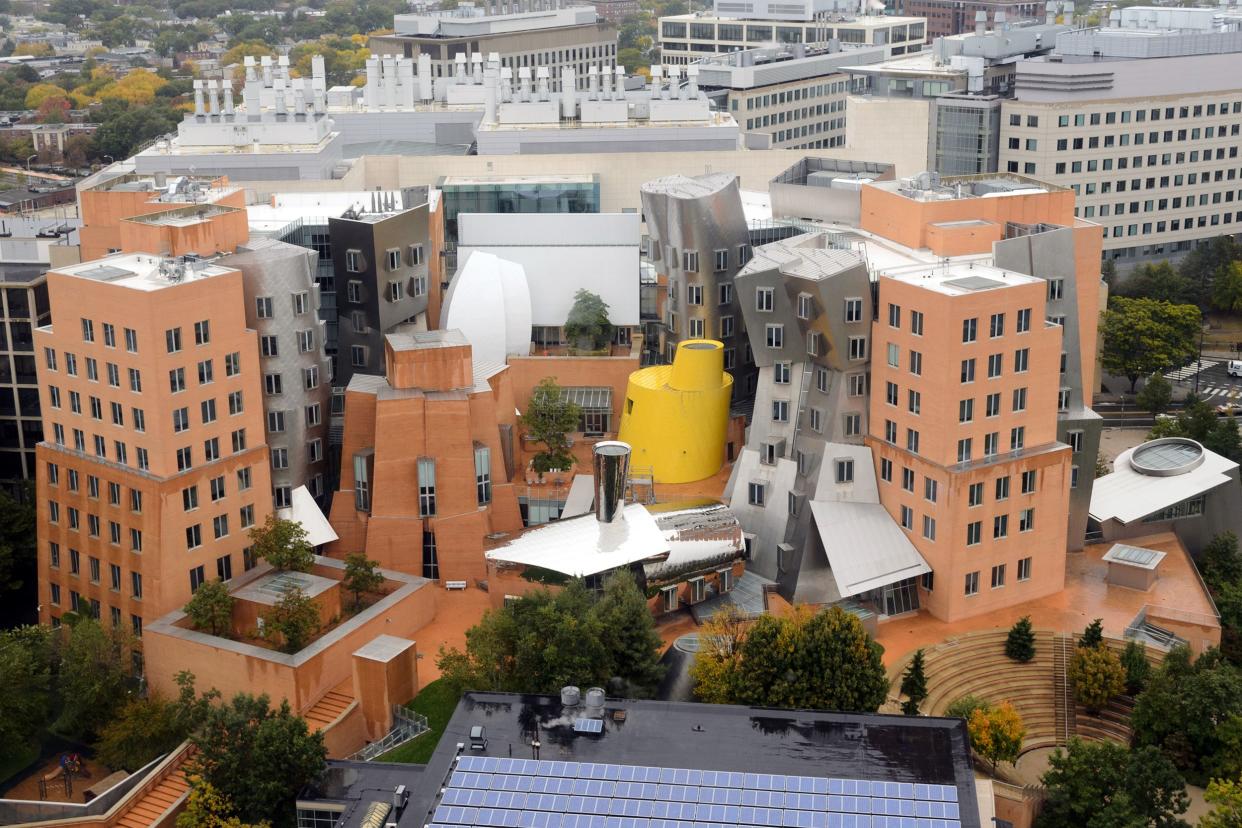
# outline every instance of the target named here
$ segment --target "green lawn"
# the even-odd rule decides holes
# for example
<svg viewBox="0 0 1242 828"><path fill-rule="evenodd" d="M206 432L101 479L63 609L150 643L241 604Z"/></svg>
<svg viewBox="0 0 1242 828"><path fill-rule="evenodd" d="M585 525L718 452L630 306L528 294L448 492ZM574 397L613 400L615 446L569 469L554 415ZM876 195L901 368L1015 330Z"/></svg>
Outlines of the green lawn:
<svg viewBox="0 0 1242 828"><path fill-rule="evenodd" d="M441 679L428 684L406 707L426 717L429 730L415 738L378 757L376 761L419 764L427 763L435 749L460 698L459 694Z"/></svg>

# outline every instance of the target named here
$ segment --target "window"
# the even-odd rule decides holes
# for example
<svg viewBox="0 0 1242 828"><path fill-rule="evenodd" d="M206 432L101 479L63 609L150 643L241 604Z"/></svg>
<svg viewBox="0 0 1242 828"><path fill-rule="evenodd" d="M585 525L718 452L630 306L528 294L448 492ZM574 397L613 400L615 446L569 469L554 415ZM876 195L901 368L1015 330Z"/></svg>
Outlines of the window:
<svg viewBox="0 0 1242 828"><path fill-rule="evenodd" d="M131 353L138 353L137 333L134 329L124 328L124 334L126 346L126 350Z"/></svg>
<svg viewBox="0 0 1242 828"><path fill-rule="evenodd" d="M280 373L273 374L266 374L264 378L266 394L272 396L282 394L282 381Z"/></svg>
<svg viewBox="0 0 1242 828"><path fill-rule="evenodd" d="M700 285L687 285L687 305L693 305L698 306L703 304L703 287Z"/></svg>
<svg viewBox="0 0 1242 828"><path fill-rule="evenodd" d="M1005 583L1006 565L1004 564L994 565L991 569L991 588L995 589L1003 587Z"/></svg>
<svg viewBox="0 0 1242 828"><path fill-rule="evenodd" d="M186 543L187 549L193 549L202 545L200 524L195 524L185 528Z"/></svg>
<svg viewBox="0 0 1242 828"><path fill-rule="evenodd" d="M141 598L143 594L142 581L142 577L141 573L135 572L131 572L131 596L134 598Z"/></svg>
<svg viewBox="0 0 1242 828"><path fill-rule="evenodd" d="M171 393L177 393L185 391L186 387L185 380L185 368L177 368L169 371L170 389Z"/></svg>
<svg viewBox="0 0 1242 828"><path fill-rule="evenodd" d="M271 462L272 468L278 470L288 468L288 452L287 448L279 447L273 447L270 452L271 456Z"/></svg>
<svg viewBox="0 0 1242 828"><path fill-rule="evenodd" d="M975 358L961 360L960 381L962 384L973 382L975 378Z"/></svg>
<svg viewBox="0 0 1242 828"><path fill-rule="evenodd" d="M95 342L93 323L91 319L82 318L81 321L83 340L86 342Z"/></svg>
<svg viewBox="0 0 1242 828"><path fill-rule="evenodd" d="M189 573L191 593L194 593L206 580L204 566L200 565L191 569Z"/></svg>
<svg viewBox="0 0 1242 828"><path fill-rule="evenodd" d="M215 399L204 400L200 405L201 415L203 424L208 424L213 422L217 419Z"/></svg>
<svg viewBox="0 0 1242 828"><path fill-rule="evenodd" d="M959 400L959 422L966 423L973 421L973 398Z"/></svg>
<svg viewBox="0 0 1242 828"><path fill-rule="evenodd" d="M789 384L791 375L791 362L777 362L773 364L774 378L774 382L778 384Z"/></svg>
<svg viewBox="0 0 1242 828"><path fill-rule="evenodd" d="M178 470L183 471L192 468L192 447L178 448L176 453Z"/></svg>
<svg viewBox="0 0 1242 828"><path fill-rule="evenodd" d="M682 258L683 271L697 273L699 270L698 255L697 251L688 251L683 251Z"/></svg>
<svg viewBox="0 0 1242 828"><path fill-rule="evenodd" d="M244 506L239 511L241 529L246 529L254 525L254 507L252 503Z"/></svg>
<svg viewBox="0 0 1242 828"><path fill-rule="evenodd" d="M358 345L351 345L351 364L355 367L366 367L367 361L367 350L366 346Z"/></svg>
<svg viewBox="0 0 1242 828"><path fill-rule="evenodd" d="M963 321L962 343L968 343L976 342L977 337L977 318L968 318Z"/></svg>
<svg viewBox="0 0 1242 828"><path fill-rule="evenodd" d="M1025 426L1011 427L1010 444L1010 451L1016 451L1024 448Z"/></svg>
<svg viewBox="0 0 1242 828"><path fill-rule="evenodd" d="M275 410L267 412L267 430L270 432L283 432L285 429L285 412Z"/></svg>
<svg viewBox="0 0 1242 828"><path fill-rule="evenodd" d="M1064 298L1064 278L1048 279L1048 301L1057 301Z"/></svg>
<svg viewBox="0 0 1242 828"><path fill-rule="evenodd" d="M1031 311L1030 307L1025 309L1021 309L1017 312L1016 329L1017 334L1029 332L1030 328Z"/></svg>
<svg viewBox="0 0 1242 828"><path fill-rule="evenodd" d="M866 337L860 336L851 336L848 340L848 359L855 361L866 359L867 353L867 341Z"/></svg>
<svg viewBox="0 0 1242 828"><path fill-rule="evenodd" d="M226 355L225 361L226 367L226 376L231 377L240 373L240 352L233 352Z"/></svg>
<svg viewBox="0 0 1242 828"><path fill-rule="evenodd" d="M263 319L274 317L273 302L272 296L262 296L255 299L256 305L256 311L257 317Z"/></svg>
<svg viewBox="0 0 1242 828"><path fill-rule="evenodd" d="M854 464L852 459L839 459L835 461L835 468L836 482L839 484L848 483L852 483L854 479Z"/></svg>
<svg viewBox="0 0 1242 828"><path fill-rule="evenodd" d="M293 310L295 315L305 315L309 310L309 294L305 291L292 293Z"/></svg>
<svg viewBox="0 0 1242 828"><path fill-rule="evenodd" d="M995 484L995 499L998 501L1006 500L1009 496L1010 488L1010 480L1009 476L1003 476L996 479Z"/></svg>
<svg viewBox="0 0 1242 828"><path fill-rule="evenodd" d="M911 331L914 335L923 336L924 322L924 317L923 312L917 311L911 311Z"/></svg>
<svg viewBox="0 0 1242 828"><path fill-rule="evenodd" d="M800 293L797 298L797 314L800 319L810 320L814 314L814 306L813 297L807 293Z"/></svg>
<svg viewBox="0 0 1242 828"><path fill-rule="evenodd" d="M434 459L428 458L420 458L417 462L417 469L419 492L419 513L420 517L436 516L436 472Z"/></svg>
<svg viewBox="0 0 1242 828"><path fill-rule="evenodd" d="M769 287L756 288L755 296L756 300L756 310L763 312L772 312L774 305L774 289Z"/></svg>
<svg viewBox="0 0 1242 828"><path fill-rule="evenodd" d="M881 479L887 482L892 482L892 470L893 468L891 460L882 458L880 464L880 473Z"/></svg>
<svg viewBox="0 0 1242 828"><path fill-rule="evenodd" d="M726 305L731 304L733 291L731 283L723 282L718 285L718 305Z"/></svg>
<svg viewBox="0 0 1242 828"><path fill-rule="evenodd" d="M1024 557L1018 561L1017 568L1017 580L1020 582L1029 580L1031 573L1031 563L1032 559L1029 557Z"/></svg>
<svg viewBox="0 0 1242 828"><path fill-rule="evenodd" d="M897 424L891 420L885 420L885 440L891 444L895 444L897 439Z"/></svg>
<svg viewBox="0 0 1242 828"><path fill-rule="evenodd" d="M188 408L183 407L179 409L175 409L172 414L174 432L178 433L189 429L189 421Z"/></svg>
<svg viewBox="0 0 1242 828"><path fill-rule="evenodd" d="M967 535L966 542L968 546L977 545L981 542L981 535L982 521L975 521L967 524Z"/></svg>
<svg viewBox="0 0 1242 828"><path fill-rule="evenodd" d="M761 507L765 505L765 484L761 482L750 482L748 485L748 504Z"/></svg>
<svg viewBox="0 0 1242 828"><path fill-rule="evenodd" d="M364 266L362 261L361 250L347 250L345 256L345 271L351 273L357 273L362 272ZM349 301L359 301L351 296Z"/></svg>
<svg viewBox="0 0 1242 828"><path fill-rule="evenodd" d="M305 329L297 332L298 349L300 353L307 353L313 351L315 347L314 337L314 333L313 329Z"/></svg>
<svg viewBox="0 0 1242 828"><path fill-rule="evenodd" d="M232 453L238 453L246 450L246 433L244 428L232 430L230 435L231 439Z"/></svg>
<svg viewBox="0 0 1242 828"><path fill-rule="evenodd" d="M251 470L249 467L245 467L238 470L237 473L238 487L240 491L248 490L251 486Z"/></svg>
<svg viewBox="0 0 1242 828"><path fill-rule="evenodd" d="M243 398L243 391L238 391L230 392L228 396L229 408L229 412L230 416L242 413L244 409Z"/></svg>
<svg viewBox="0 0 1242 828"><path fill-rule="evenodd" d="M923 518L923 537L928 540L934 541L936 534L936 526L935 519L930 516L924 515Z"/></svg>
<svg viewBox="0 0 1242 828"><path fill-rule="evenodd" d="M232 572L231 555L225 555L217 559L217 576L219 580L227 582L232 579Z"/></svg>
<svg viewBox="0 0 1242 828"><path fill-rule="evenodd" d="M898 344L889 342L886 346L886 362L891 367L898 367L900 362L900 348Z"/></svg>
<svg viewBox="0 0 1242 828"><path fill-rule="evenodd" d="M1082 451L1083 441L1083 432L1079 430L1066 432L1067 442L1075 453Z"/></svg>
<svg viewBox="0 0 1242 828"><path fill-rule="evenodd" d="M991 432L984 435L984 448L983 452L985 457L990 457L999 453L999 432Z"/></svg>
<svg viewBox="0 0 1242 828"><path fill-rule="evenodd" d="M181 351L181 333L180 328L172 328L165 331L166 343L166 349L168 353L175 353Z"/></svg>
<svg viewBox="0 0 1242 828"><path fill-rule="evenodd" d="M863 300L860 298L847 298L845 301L845 322L861 322L863 318Z"/></svg>
<svg viewBox="0 0 1242 828"><path fill-rule="evenodd" d="M1019 532L1028 532L1033 530L1034 511L1032 507L1022 510L1019 514Z"/></svg>
<svg viewBox="0 0 1242 828"><path fill-rule="evenodd" d="M852 374L848 376L848 394L852 397L858 397L865 396L866 392L866 374Z"/></svg>
<svg viewBox="0 0 1242 828"><path fill-rule="evenodd" d="M485 505L491 502L491 482L490 449L485 446L476 446L474 450L475 473L476 479L476 497L478 505Z"/></svg>
<svg viewBox="0 0 1242 828"><path fill-rule="evenodd" d="M408 247L411 266L418 266L424 264L424 250L422 244L413 244Z"/></svg>
<svg viewBox="0 0 1242 828"><path fill-rule="evenodd" d="M996 515L993 520L993 539L999 539L1007 538L1008 533L1008 515Z"/></svg>
<svg viewBox="0 0 1242 828"><path fill-rule="evenodd" d="M785 423L789 421L789 402L785 400L774 400L772 403L772 419L774 422Z"/></svg>
<svg viewBox="0 0 1242 828"><path fill-rule="evenodd" d="M1021 494L1030 494L1036 492L1037 471L1033 470L1028 470L1021 473Z"/></svg>
<svg viewBox="0 0 1242 828"><path fill-rule="evenodd" d="M996 378L1001 376L1002 372L1003 355L998 353L989 355L988 360L988 378Z"/></svg>
<svg viewBox="0 0 1242 828"><path fill-rule="evenodd" d="M913 429L907 428L906 434L907 434L906 446L907 450L914 453L918 453L919 449L919 441L920 435L918 431Z"/></svg>
<svg viewBox="0 0 1242 828"><path fill-rule="evenodd" d="M261 353L262 357L274 357L279 356L278 337L274 335L265 335L260 337Z"/></svg>
<svg viewBox="0 0 1242 828"><path fill-rule="evenodd" d="M210 343L210 324L209 320L203 320L195 323L194 325L196 345L204 345Z"/></svg>
<svg viewBox="0 0 1242 828"><path fill-rule="evenodd" d="M1002 313L991 314L989 330L992 338L1000 337L1004 335L1004 329L1005 315Z"/></svg>
<svg viewBox="0 0 1242 828"><path fill-rule="evenodd" d="M215 539L220 539L225 537L229 534L228 525L228 519L226 514L213 517L213 533Z"/></svg>
<svg viewBox="0 0 1242 828"><path fill-rule="evenodd" d="M821 352L821 334L816 331L809 331L807 334L807 354L812 357L819 356Z"/></svg>
<svg viewBox="0 0 1242 828"><path fill-rule="evenodd" d="M979 571L973 571L965 575L965 584L964 593L967 597L978 593L978 589Z"/></svg>
<svg viewBox="0 0 1242 828"><path fill-rule="evenodd" d="M765 327L766 346L771 349L778 349L783 348L783 325L779 324L767 324Z"/></svg>
<svg viewBox="0 0 1242 828"><path fill-rule="evenodd" d="M204 450L206 462L212 462L220 459L219 438L212 438L204 441Z"/></svg>
<svg viewBox="0 0 1242 828"><path fill-rule="evenodd" d="M1015 373L1019 373L1026 372L1029 367L1029 348L1015 350L1014 357L1014 369Z"/></svg>
<svg viewBox="0 0 1242 828"><path fill-rule="evenodd" d="M859 436L861 433L861 415L858 413L846 413L843 417L845 436L849 437L854 436ZM819 409L812 409L817 411Z"/></svg>
<svg viewBox="0 0 1242 828"><path fill-rule="evenodd" d="M899 329L901 325L901 306L890 303L888 305L888 323L890 327Z"/></svg>
<svg viewBox="0 0 1242 828"><path fill-rule="evenodd" d="M910 351L909 358L909 367L910 373L917 375L921 375L922 371L922 356L921 352L915 351Z"/></svg>
<svg viewBox="0 0 1242 828"><path fill-rule="evenodd" d="M928 502L936 503L938 496L938 482L934 479L929 477L925 477L924 497Z"/></svg>
<svg viewBox="0 0 1242 828"><path fill-rule="evenodd" d="M913 518L913 511L908 506L902 505L900 508L900 523L903 529L912 530L914 521Z"/></svg>
<svg viewBox="0 0 1242 828"><path fill-rule="evenodd" d="M1026 401L1027 389L1024 387L1014 389L1013 394L1013 412L1020 412L1026 410Z"/></svg>

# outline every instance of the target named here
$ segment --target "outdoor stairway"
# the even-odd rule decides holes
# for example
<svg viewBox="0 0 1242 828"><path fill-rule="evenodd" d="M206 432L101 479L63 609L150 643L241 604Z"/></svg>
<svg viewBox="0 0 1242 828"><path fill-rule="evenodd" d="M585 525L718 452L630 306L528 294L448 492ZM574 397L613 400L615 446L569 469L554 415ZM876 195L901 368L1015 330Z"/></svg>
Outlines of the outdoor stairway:
<svg viewBox="0 0 1242 828"><path fill-rule="evenodd" d="M1012 661L1003 653L1008 630L990 630L961 635L925 650L925 671L929 695L920 707L925 715L943 715L950 704L966 695L973 695L994 703L1008 700L1022 718L1027 730L1023 748L1048 747L1063 743L1056 711L1056 687L1054 681L1054 635L1047 631L1036 631L1036 656L1025 664ZM901 675L909 661L908 656L890 669L891 695L896 697Z"/></svg>
<svg viewBox="0 0 1242 828"><path fill-rule="evenodd" d="M1074 651L1073 636L1058 633L1054 638L1054 672L1057 744L1066 745L1071 737L1077 735L1077 705L1073 698L1073 690L1068 678L1069 663Z"/></svg>
<svg viewBox="0 0 1242 828"><path fill-rule="evenodd" d="M117 828L147 828L158 823L160 817L187 791L188 786L183 765L173 770L153 788L134 802L117 822Z"/></svg>
<svg viewBox="0 0 1242 828"><path fill-rule="evenodd" d="M339 686L326 694L303 715L313 730L320 730L327 727L337 720L354 701L353 697Z"/></svg>

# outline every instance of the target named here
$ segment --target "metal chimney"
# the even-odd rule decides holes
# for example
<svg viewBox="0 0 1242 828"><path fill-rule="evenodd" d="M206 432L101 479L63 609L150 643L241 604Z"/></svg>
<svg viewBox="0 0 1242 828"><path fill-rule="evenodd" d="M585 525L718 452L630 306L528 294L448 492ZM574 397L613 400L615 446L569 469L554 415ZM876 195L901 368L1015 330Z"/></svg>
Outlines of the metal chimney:
<svg viewBox="0 0 1242 828"><path fill-rule="evenodd" d="M595 512L597 520L603 523L613 523L621 518L624 505L624 494L628 473L628 468L631 451L631 445L618 441L605 441L596 444L593 453L593 460Z"/></svg>
<svg viewBox="0 0 1242 828"><path fill-rule="evenodd" d="M983 35L986 33L987 25L987 13L983 10L978 10L975 14L975 35Z"/></svg>

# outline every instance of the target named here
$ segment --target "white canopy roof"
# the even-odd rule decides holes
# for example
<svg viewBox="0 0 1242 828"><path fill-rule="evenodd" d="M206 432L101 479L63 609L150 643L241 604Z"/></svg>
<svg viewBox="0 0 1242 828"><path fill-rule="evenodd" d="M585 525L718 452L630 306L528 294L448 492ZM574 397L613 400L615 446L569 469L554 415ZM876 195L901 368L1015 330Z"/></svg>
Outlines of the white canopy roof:
<svg viewBox="0 0 1242 828"><path fill-rule="evenodd" d="M299 486L291 492L291 506L277 510L277 516L282 519L295 521L301 524L308 536L308 542L314 547L338 540L338 536L327 519L320 510L313 497L305 486Z"/></svg>
<svg viewBox="0 0 1242 828"><path fill-rule="evenodd" d="M574 577L583 577L669 554L670 545L654 518L642 504L629 504L624 507L623 518L612 523L603 523L597 520L593 512L573 518L563 519L528 530L504 547L485 553L488 559L544 568Z"/></svg>
<svg viewBox="0 0 1242 828"><path fill-rule="evenodd" d="M899 526L879 503L812 500L809 505L835 580L842 597L848 597L931 571L930 567Z"/></svg>
<svg viewBox="0 0 1242 828"><path fill-rule="evenodd" d="M1114 472L1094 481L1089 512L1091 517L1099 521L1114 520L1126 525L1231 481L1228 472L1238 468L1238 464L1207 449L1203 449L1203 462L1186 472L1167 476L1143 474L1135 469L1129 460L1136 449L1129 449L1118 456L1114 463Z"/></svg>

